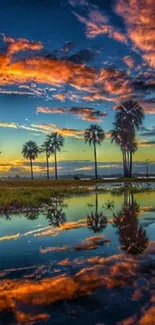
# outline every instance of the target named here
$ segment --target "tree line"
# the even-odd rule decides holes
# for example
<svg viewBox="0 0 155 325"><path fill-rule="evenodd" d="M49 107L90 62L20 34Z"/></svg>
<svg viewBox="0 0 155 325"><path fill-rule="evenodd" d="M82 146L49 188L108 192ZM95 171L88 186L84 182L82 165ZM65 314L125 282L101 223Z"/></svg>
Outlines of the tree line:
<svg viewBox="0 0 155 325"><path fill-rule="evenodd" d="M144 112L143 108L139 105L137 101L130 100L120 104L120 105L115 108L115 120L113 124L113 128L110 132L111 136L111 142L118 146L122 153L123 168L124 172L124 177L132 177L133 161L133 156L138 149L138 144L136 138L136 133L142 125L144 117ZM40 153L45 153L46 157L47 173L47 180L50 177L49 172L49 160L52 154L54 156L55 168L55 179L59 178L58 177L57 158L57 152L61 151L65 141L63 136L56 132L47 136L42 146L40 148L35 142L31 141L24 144L22 150L22 156L30 161L31 175L32 180L33 178L33 161L37 158ZM98 179L97 162L97 145L101 145L105 138L105 133L103 129L98 125L94 124L84 131L84 137L85 143L93 146L94 156L95 174L95 178Z"/></svg>

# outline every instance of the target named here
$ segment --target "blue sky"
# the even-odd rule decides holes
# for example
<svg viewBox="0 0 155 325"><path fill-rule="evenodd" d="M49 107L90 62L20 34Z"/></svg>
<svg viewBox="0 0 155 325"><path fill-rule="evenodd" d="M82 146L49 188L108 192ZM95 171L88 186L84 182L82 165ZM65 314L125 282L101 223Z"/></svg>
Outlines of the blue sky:
<svg viewBox="0 0 155 325"><path fill-rule="evenodd" d="M0 135L1 160L0 169L0 175L12 175L17 174L28 175L29 169L21 155L22 144L31 139L40 145L44 140L47 134L56 131L65 136L65 146L59 157L61 167L59 173L92 173L93 163L93 154L92 149L85 145L83 139L83 131L91 124L99 124L104 130L106 134L106 139L98 151L98 157L101 173L120 172L121 154L118 148L111 145L109 135L115 115L115 107L121 102L132 98L136 100L143 106L145 113L144 125L137 136L139 147L134 160L141 163L143 167L135 167L135 171L145 172L145 164L146 156L152 162L151 169L155 172L154 164L155 128L154 116L155 112L155 91L154 72L155 62L154 39L154 19L155 5L153 0L139 0L126 2L125 0L112 1L62 0L64 1L7 0L0 3ZM45 167L40 167L44 160L43 154L36 160L35 174L41 174L45 172ZM64 164L70 160L69 168ZM51 173L53 161L51 156ZM79 165L79 159L83 164Z"/></svg>

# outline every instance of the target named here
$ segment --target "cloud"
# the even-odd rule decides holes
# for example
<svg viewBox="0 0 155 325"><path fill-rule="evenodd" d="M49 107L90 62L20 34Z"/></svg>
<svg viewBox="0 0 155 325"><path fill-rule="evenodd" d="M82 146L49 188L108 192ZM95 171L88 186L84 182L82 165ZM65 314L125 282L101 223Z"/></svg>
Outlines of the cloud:
<svg viewBox="0 0 155 325"><path fill-rule="evenodd" d="M81 63L81 64L83 63L92 61L99 52L91 49L85 49L83 50L82 50L75 54L71 55L68 59L70 61L76 63Z"/></svg>
<svg viewBox="0 0 155 325"><path fill-rule="evenodd" d="M145 127L141 127L140 130L140 134L138 135L147 137L151 136L155 136L155 126L153 127L151 128L153 129L149 129Z"/></svg>
<svg viewBox="0 0 155 325"><path fill-rule="evenodd" d="M8 42L8 55L12 55L18 52L25 51L38 51L42 49L43 47L43 45L39 42L30 41L26 39L20 38L22 39L14 39L10 37L4 35L3 38L3 39L7 44Z"/></svg>
<svg viewBox="0 0 155 325"><path fill-rule="evenodd" d="M0 85L17 85L23 83L32 82L50 85L58 86L62 86L66 84L70 84L74 88L81 90L86 89L86 90L93 86L96 76L97 72L95 68L84 66L86 65L75 64L71 62L54 58L40 57L35 57L23 60L18 60L15 62L10 62L9 66L7 63L7 55L0 55Z"/></svg>
<svg viewBox="0 0 155 325"><path fill-rule="evenodd" d="M55 98L63 102L64 101L66 96L64 95L66 94L59 94L61 93L53 95L53 98Z"/></svg>
<svg viewBox="0 0 155 325"><path fill-rule="evenodd" d="M60 114L65 113L65 110L62 108L52 108L52 109L45 107L37 107L36 113L37 112L38 113L53 114Z"/></svg>
<svg viewBox="0 0 155 325"><path fill-rule="evenodd" d="M104 34L113 39L120 42L127 43L127 39L125 35L118 30L109 23L109 18L103 14L97 9L90 9L87 17L82 16L74 12L74 14L80 22L84 24L86 27L86 36L89 38L93 38L99 35Z"/></svg>
<svg viewBox="0 0 155 325"><path fill-rule="evenodd" d="M46 134L53 132L57 132L62 135L67 137L82 138L83 138L83 135L84 131L82 130L70 128L61 128L54 124L32 124L28 126L26 125L21 125L13 122L9 123L5 122L0 122L0 127L6 128L10 128L24 130L35 132L38 132Z"/></svg>
<svg viewBox="0 0 155 325"><path fill-rule="evenodd" d="M155 141L142 141L144 142L139 142L138 145L140 147L154 147L155 145Z"/></svg>
<svg viewBox="0 0 155 325"><path fill-rule="evenodd" d="M80 6L88 6L89 4L90 3L86 0L68 0L69 4L73 6L73 7Z"/></svg>
<svg viewBox="0 0 155 325"><path fill-rule="evenodd" d="M125 56L123 59L124 63L126 64L129 69L130 69L134 68L135 64L135 62L132 56Z"/></svg>
<svg viewBox="0 0 155 325"><path fill-rule="evenodd" d="M153 99L147 99L145 100L140 100L138 101L140 105L144 108L144 112L149 115L154 115L155 113L155 100Z"/></svg>
<svg viewBox="0 0 155 325"><path fill-rule="evenodd" d="M125 64L130 68L125 71L113 66L98 68L83 64L84 60L88 62L100 51L89 49L85 49L71 55L68 55L73 46L72 42L67 42L62 48L62 50L57 51L62 53L66 50L66 55L63 59L50 56L36 56L31 57L27 54L25 59L23 59L18 56L12 59L8 51L4 54L0 54L0 85L4 87L9 86L17 89L0 89L0 94L13 95L22 95L31 96L35 98L42 98L48 101L54 99L60 100L62 103L66 100L77 101L81 100L92 102L98 101L96 102L104 101L117 103L118 101L127 99L133 96L137 96L136 100L141 98L143 100L146 93L154 90L153 74L147 69L144 74L140 74L135 77L131 76L130 72L131 68L134 64L132 56L126 56L124 59ZM98 9L97 11L91 8L90 12L90 16L99 22L103 20L102 13L99 17ZM88 121L100 121L99 116L88 116ZM8 38L8 44L13 44L17 41ZM66 90L67 86L72 87L71 91L69 88ZM104 21L109 18L104 17ZM18 89L23 87L23 91ZM40 83L40 87L36 85ZM55 92L59 89L57 93Z"/></svg>
<svg viewBox="0 0 155 325"><path fill-rule="evenodd" d="M72 114L83 120L98 122L99 122L103 121L100 119L108 115L106 114L108 113L102 111L87 107L72 107L64 109L65 108L55 108L51 109L46 107L38 107L37 109L37 113L55 114Z"/></svg>
<svg viewBox="0 0 155 325"><path fill-rule="evenodd" d="M115 7L115 12L123 18L127 33L128 37L132 42L135 48L143 52L143 57L145 61L153 67L155 63L155 48L154 43L155 35L154 22L155 4L154 0L128 0L130 1L122 0L117 0Z"/></svg>
<svg viewBox="0 0 155 325"><path fill-rule="evenodd" d="M12 122L11 123L5 122L0 122L0 127L8 128L12 128L17 129L18 127L16 123Z"/></svg>

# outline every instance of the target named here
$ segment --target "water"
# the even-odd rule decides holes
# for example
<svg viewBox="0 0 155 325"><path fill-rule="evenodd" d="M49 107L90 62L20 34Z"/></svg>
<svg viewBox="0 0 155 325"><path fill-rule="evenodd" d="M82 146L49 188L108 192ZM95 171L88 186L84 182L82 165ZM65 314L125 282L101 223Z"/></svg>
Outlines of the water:
<svg viewBox="0 0 155 325"><path fill-rule="evenodd" d="M86 324L125 325L137 324L142 325L150 325L155 324L155 208L154 193L132 194L128 193L118 196L113 196L109 194L94 194L83 196L78 196L67 199L53 198L50 207L46 206L41 211L31 211L16 215L0 216L0 325L33 324Z"/></svg>

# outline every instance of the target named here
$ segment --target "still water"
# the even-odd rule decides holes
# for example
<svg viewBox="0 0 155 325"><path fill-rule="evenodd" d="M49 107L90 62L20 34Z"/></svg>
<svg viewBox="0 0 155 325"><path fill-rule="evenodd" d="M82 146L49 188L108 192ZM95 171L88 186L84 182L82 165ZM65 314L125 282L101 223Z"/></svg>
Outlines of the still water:
<svg viewBox="0 0 155 325"><path fill-rule="evenodd" d="M91 194L84 196L78 196L67 199L51 198L51 204L38 211L26 211L21 214L15 215L6 214L0 217L0 325L35 324L80 324L111 325L146 325L155 325L155 193L146 193L132 194L127 193L117 196L113 196L109 194Z"/></svg>

